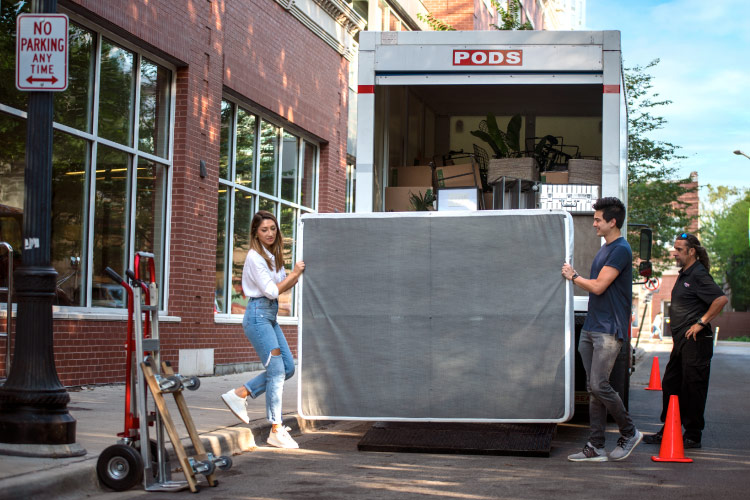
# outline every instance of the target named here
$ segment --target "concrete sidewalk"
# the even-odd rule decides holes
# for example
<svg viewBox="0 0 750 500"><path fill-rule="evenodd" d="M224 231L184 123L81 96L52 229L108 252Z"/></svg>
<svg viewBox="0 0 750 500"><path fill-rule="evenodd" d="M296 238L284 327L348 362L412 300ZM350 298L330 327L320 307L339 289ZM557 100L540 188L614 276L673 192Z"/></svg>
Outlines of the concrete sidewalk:
<svg viewBox="0 0 750 500"><path fill-rule="evenodd" d="M99 454L118 440L117 433L124 430L125 384L119 385L73 388L69 389L71 400L67 408L76 421L76 442L87 451L86 455L72 458L35 458L0 455L0 498L82 498L87 494L107 491L99 483L96 472L96 464ZM251 421L247 425L239 421L225 406L219 395L232 388L238 387L260 371L220 376L201 377L201 387L195 391L184 390L184 396L204 446L216 455L232 455L252 450L259 445L264 445L271 426L265 418L265 395L248 402L248 411ZM292 434L298 433L301 427L315 425L296 417L297 375L285 382L283 398L284 423L293 429ZM173 397L166 395L171 415L189 455L192 449L187 431L182 423ZM172 476L177 480L184 479L179 472ZM167 449L172 450L166 432ZM148 432L155 438L154 427ZM151 401L149 411L155 408Z"/></svg>
<svg viewBox="0 0 750 500"><path fill-rule="evenodd" d="M124 429L124 385L70 388L71 401L67 408L77 421L76 440L88 452L85 456L60 459L42 459L0 455L0 498L80 498L106 491L99 483L96 472L96 464L99 454L106 448L117 442L117 433ZM248 372L239 374L205 377L201 377L201 387L196 391L185 391L184 395L205 447L216 455L233 455L249 451L258 446L263 446L270 430L270 425L265 418L265 396L248 402L248 410L251 420L250 424L242 424L223 404L220 395L231 388L239 386L259 372ZM672 347L671 338L659 343L640 340L637 351L637 369L631 378L631 390L645 387L648 383L653 355L661 358L663 370ZM293 429L292 434L313 430L331 423L304 421L296 415L298 375L285 382L283 402L285 424ZM187 449L189 442L172 397L165 397ZM740 348L746 352L750 347L747 343L719 342L718 353L730 348ZM711 394L713 398L726 398L716 386ZM173 473L173 479L183 479L181 473Z"/></svg>

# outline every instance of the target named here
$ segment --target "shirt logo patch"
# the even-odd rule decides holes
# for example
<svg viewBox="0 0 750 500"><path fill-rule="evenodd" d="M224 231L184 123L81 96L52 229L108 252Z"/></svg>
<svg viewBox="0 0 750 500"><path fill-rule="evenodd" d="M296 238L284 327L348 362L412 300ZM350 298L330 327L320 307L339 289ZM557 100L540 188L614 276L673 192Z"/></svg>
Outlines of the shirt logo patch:
<svg viewBox="0 0 750 500"><path fill-rule="evenodd" d="M686 282L684 282L684 287L688 288L690 287L690 283Z"/></svg>

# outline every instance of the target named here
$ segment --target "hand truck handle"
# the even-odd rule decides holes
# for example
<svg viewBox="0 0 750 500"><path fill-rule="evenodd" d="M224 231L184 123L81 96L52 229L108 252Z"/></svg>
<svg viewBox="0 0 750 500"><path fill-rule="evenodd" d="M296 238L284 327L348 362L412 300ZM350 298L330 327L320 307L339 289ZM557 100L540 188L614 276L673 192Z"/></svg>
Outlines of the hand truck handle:
<svg viewBox="0 0 750 500"><path fill-rule="evenodd" d="M109 267L106 267L104 271L112 280L119 284L123 284L124 280L119 274Z"/></svg>

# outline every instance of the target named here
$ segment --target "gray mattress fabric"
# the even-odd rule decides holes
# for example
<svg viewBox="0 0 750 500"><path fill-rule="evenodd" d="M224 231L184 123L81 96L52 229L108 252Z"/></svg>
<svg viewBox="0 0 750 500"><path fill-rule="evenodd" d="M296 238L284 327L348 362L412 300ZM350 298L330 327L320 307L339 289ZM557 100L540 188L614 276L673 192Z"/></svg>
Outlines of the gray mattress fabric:
<svg viewBox="0 0 750 500"><path fill-rule="evenodd" d="M299 413L306 418L420 421L515 422L563 422L573 415L573 286L559 274L562 263L573 256L572 216L562 211L516 210L512 211L383 213L363 214L315 214L302 216L299 239L306 267L301 284L299 348Z"/></svg>

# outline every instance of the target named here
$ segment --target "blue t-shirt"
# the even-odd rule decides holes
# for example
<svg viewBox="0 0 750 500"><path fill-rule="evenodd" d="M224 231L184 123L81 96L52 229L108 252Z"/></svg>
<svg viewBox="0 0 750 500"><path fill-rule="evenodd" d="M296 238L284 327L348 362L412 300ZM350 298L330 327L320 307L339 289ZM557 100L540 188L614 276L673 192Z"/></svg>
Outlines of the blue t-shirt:
<svg viewBox="0 0 750 500"><path fill-rule="evenodd" d="M593 332L613 334L620 340L626 340L628 336L632 299L632 250L624 237L620 237L610 243L601 247L594 259L591 266L590 279L596 279L604 266L608 266L618 270L619 274L606 290L600 296L589 292L588 313L582 329Z"/></svg>

